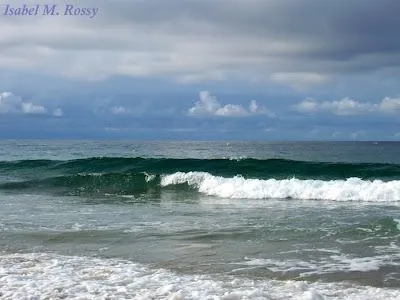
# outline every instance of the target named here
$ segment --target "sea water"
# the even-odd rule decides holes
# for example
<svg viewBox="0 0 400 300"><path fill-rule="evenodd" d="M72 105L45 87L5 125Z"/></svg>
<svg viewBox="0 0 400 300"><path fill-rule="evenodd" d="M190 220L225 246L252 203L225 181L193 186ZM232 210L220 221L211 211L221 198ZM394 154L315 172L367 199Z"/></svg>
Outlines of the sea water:
<svg viewBox="0 0 400 300"><path fill-rule="evenodd" d="M400 143L348 142L344 143L155 142L118 141L1 141L0 149L0 299L400 299Z"/></svg>

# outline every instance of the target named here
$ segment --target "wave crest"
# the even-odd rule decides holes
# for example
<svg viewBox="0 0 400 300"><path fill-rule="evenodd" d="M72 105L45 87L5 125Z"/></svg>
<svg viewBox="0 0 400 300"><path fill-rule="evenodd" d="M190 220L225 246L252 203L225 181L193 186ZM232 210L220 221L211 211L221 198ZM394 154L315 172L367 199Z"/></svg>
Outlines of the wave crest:
<svg viewBox="0 0 400 300"><path fill-rule="evenodd" d="M249 178L268 179L286 179L292 177L303 179L317 179L326 180L343 179L355 177L372 180L376 179L389 180L400 180L400 165L394 164L347 163L297 161L281 159L271 159L261 160L248 158L230 159L187 159L149 158L95 157L90 158L64 161L40 160L8 161L0 162L0 173L18 177L22 176L36 179L38 175L42 178L51 176L70 175L82 173L137 173L146 172L152 174L171 174L177 172L206 172L217 176L232 177L238 174L242 174Z"/></svg>
<svg viewBox="0 0 400 300"><path fill-rule="evenodd" d="M375 202L384 201L400 201L400 181L396 180L385 182L381 180L363 180L359 178L349 178L345 180L332 180L328 181L320 180L301 180L296 178L279 180L275 179L269 179L265 180L257 179L246 179L241 176L236 176L232 178L227 178L219 176L215 176L205 172L178 172L173 174L162 176L160 184L164 187L173 185L186 184L197 189L200 192L209 195L226 198L271 199L282 199L293 198L297 199L324 200L350 201L354 200Z"/></svg>

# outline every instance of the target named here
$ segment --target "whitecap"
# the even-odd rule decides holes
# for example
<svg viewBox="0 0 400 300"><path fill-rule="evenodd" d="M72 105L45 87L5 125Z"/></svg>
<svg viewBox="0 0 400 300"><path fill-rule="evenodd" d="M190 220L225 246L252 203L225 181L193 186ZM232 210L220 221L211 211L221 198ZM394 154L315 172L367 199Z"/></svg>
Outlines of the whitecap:
<svg viewBox="0 0 400 300"><path fill-rule="evenodd" d="M400 180L387 181L377 180L363 180L359 178L350 178L343 180L316 180L312 179L304 180L294 178L278 180L279 179L269 179L265 180L257 179L247 179L241 176L237 176L230 178L221 177L212 175L206 172L178 172L176 173L162 176L161 185L166 186L181 184L185 183L195 188L200 192L205 194L224 198L271 199L286 199L291 198L295 199L353 201L367 201L371 202L400 201Z"/></svg>

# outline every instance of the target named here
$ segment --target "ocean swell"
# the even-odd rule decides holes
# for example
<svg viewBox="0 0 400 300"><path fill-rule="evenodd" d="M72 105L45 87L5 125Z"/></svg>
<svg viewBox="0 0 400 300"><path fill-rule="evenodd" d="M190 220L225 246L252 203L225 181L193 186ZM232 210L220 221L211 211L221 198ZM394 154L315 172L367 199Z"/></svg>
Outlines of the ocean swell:
<svg viewBox="0 0 400 300"><path fill-rule="evenodd" d="M0 190L18 192L50 193L87 196L118 195L138 195L155 191L160 193L164 189L179 191L191 191L224 198L270 199L306 199L347 201L351 200L376 202L383 201L400 201L400 165L392 164L361 164L297 161L278 159L257 160L248 158L239 160L221 159L176 159L100 157L65 161L45 160L0 161Z"/></svg>

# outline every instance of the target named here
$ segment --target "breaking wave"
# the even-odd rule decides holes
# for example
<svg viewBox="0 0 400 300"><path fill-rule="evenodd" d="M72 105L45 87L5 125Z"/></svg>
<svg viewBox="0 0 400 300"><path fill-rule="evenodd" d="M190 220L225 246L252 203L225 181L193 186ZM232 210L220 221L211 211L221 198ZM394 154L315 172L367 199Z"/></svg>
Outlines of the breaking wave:
<svg viewBox="0 0 400 300"><path fill-rule="evenodd" d="M228 159L175 159L95 157L91 158L65 161L43 160L7 161L0 162L0 190L13 192L28 191L44 193L59 193L71 195L133 195L155 191L160 192L165 189L179 191L191 191L224 198L273 199L304 199L348 201L352 200L376 202L381 201L400 201L400 165L392 164L359 164L297 161L278 159L259 160L249 159L232 160Z"/></svg>
<svg viewBox="0 0 400 300"><path fill-rule="evenodd" d="M371 181L358 178L349 178L345 180L332 180L328 181L318 180L302 180L294 178L281 180L273 179L264 180L256 179L246 179L240 176L236 176L232 178L226 178L202 172L191 172L187 173L180 172L162 177L161 186L177 185L186 183L190 186L195 187L200 192L209 195L227 198L238 198L261 199L271 198L278 199L285 199L289 198L300 199L327 200L332 200L347 201L351 200L372 201L400 201L400 180L384 182L381 180L375 180Z"/></svg>

